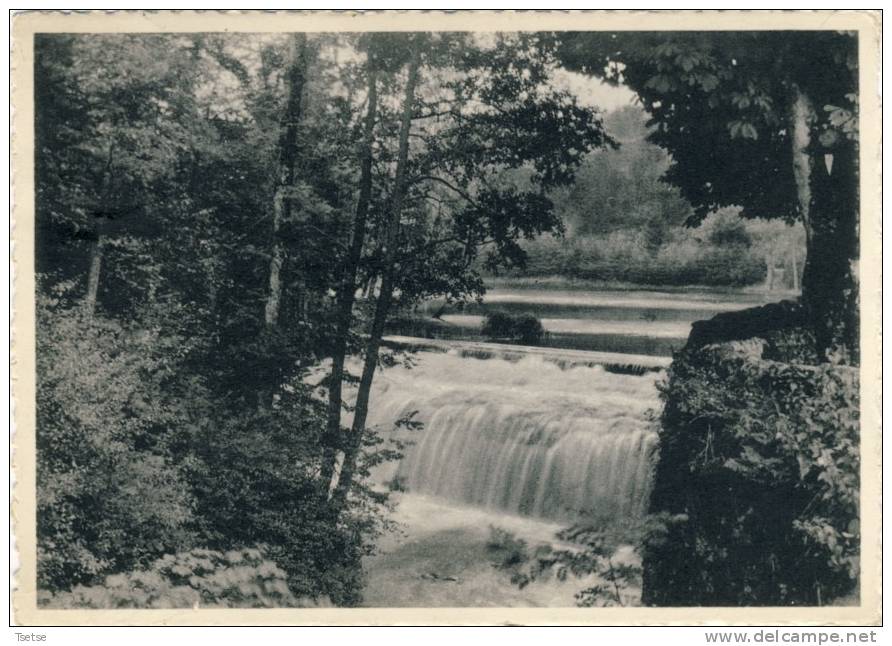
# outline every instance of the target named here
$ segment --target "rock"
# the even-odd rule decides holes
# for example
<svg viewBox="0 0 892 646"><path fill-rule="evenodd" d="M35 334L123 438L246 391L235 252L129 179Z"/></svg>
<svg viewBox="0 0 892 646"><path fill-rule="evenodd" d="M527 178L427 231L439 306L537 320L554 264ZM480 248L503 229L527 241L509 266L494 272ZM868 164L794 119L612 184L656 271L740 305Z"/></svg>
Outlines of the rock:
<svg viewBox="0 0 892 646"><path fill-rule="evenodd" d="M692 349L716 343L749 339L756 337L763 338L774 331L798 327L805 327L808 322L804 308L797 302L788 300L744 310L721 313L708 320L694 322L686 347Z"/></svg>
<svg viewBox="0 0 892 646"><path fill-rule="evenodd" d="M435 572L430 572L426 573L421 573L420 578L427 580L439 581L452 582L461 582L458 578L448 575L441 575Z"/></svg>

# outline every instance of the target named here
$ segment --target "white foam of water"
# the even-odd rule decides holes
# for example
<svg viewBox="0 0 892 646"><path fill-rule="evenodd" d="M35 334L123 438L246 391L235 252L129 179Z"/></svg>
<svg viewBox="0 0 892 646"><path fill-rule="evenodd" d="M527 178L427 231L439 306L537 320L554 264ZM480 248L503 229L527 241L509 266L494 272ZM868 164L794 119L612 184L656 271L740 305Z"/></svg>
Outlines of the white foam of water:
<svg viewBox="0 0 892 646"><path fill-rule="evenodd" d="M500 359L479 360L450 354L421 353L415 368L394 367L377 374L369 423L388 431L396 420L415 410L424 427L421 431L398 431L398 438L414 440L400 464L387 477L397 476L409 490L467 504L545 518L567 520L589 513L634 517L644 513L650 488L650 468L657 435L646 413L658 405L654 377L611 374L600 367L577 366L566 369L535 355L513 362Z"/></svg>

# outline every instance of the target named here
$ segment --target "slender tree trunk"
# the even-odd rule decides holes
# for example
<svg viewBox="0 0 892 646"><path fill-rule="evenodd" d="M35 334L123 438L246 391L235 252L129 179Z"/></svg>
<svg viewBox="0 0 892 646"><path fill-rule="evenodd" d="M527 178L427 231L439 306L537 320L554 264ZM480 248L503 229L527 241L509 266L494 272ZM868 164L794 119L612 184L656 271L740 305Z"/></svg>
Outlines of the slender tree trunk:
<svg viewBox="0 0 892 646"><path fill-rule="evenodd" d="M105 242L102 220L98 216L95 220L96 238L91 247L90 254L90 263L87 280L87 287L84 302L84 309L88 319L92 319L95 314L98 296L99 284L102 270ZM111 177L114 155L114 141L109 143L103 172L99 185L99 205L104 208L110 197Z"/></svg>
<svg viewBox="0 0 892 646"><path fill-rule="evenodd" d="M368 414L371 387L378 360L378 354L394 290L396 249L402 208L405 195L409 140L414 103L414 99L420 64L420 51L416 42L409 67L400 128L395 182L384 244L381 287L365 352L364 364L355 406L353 423L344 451L344 459L332 502L336 514L342 508L352 485L357 459L361 446Z"/></svg>
<svg viewBox="0 0 892 646"><path fill-rule="evenodd" d="M105 239L100 231L97 235L97 239L93 242L90 253L90 263L87 281L87 287L84 302L84 309L88 319L92 319L95 313L103 258L104 253Z"/></svg>
<svg viewBox="0 0 892 646"><path fill-rule="evenodd" d="M284 199L283 192L280 188L274 197L273 214L273 239L269 275L269 286L267 300L265 306L265 323L270 326L275 326L278 322L282 291L281 274L284 254L279 234Z"/></svg>
<svg viewBox="0 0 892 646"><path fill-rule="evenodd" d="M375 294L375 290L377 285L378 279L377 275L372 274L367 280L364 289L364 298L367 299L371 298Z"/></svg>
<svg viewBox="0 0 892 646"><path fill-rule="evenodd" d="M819 357L823 360L835 363L857 363L859 350L858 327L858 289L856 271L858 252L858 218L859 212L857 147L855 143L841 137L829 150L812 140L811 129L815 121L814 105L804 93L797 91L792 105L793 163L800 209L806 232L807 255L802 277L802 300L810 315Z"/></svg>
<svg viewBox="0 0 892 646"><path fill-rule="evenodd" d="M774 288L775 279L774 262L774 258L773 253L769 252L766 257L766 291L771 292Z"/></svg>
<svg viewBox="0 0 892 646"><path fill-rule="evenodd" d="M341 425L342 391L347 342L352 322L352 312L357 287L356 281L366 234L366 224L371 196L374 130L377 114L377 75L370 53L368 72L368 91L367 110L364 127L361 160L360 190L354 219L351 243L347 258L343 267L337 294L335 339L332 354L332 368L330 376L327 426L324 438L320 481L328 494L334 473Z"/></svg>
<svg viewBox="0 0 892 646"><path fill-rule="evenodd" d="M273 202L272 238L268 293L264 313L264 320L267 325L273 326L278 323L282 297L282 273L285 260L285 251L279 236L283 221L291 220L291 201L287 193L294 184L296 164L298 156L298 134L302 113L302 100L305 82L307 61L307 47L306 34L296 33L292 37L289 66L286 74L288 85L288 97L283 121L284 129L280 145L279 175Z"/></svg>

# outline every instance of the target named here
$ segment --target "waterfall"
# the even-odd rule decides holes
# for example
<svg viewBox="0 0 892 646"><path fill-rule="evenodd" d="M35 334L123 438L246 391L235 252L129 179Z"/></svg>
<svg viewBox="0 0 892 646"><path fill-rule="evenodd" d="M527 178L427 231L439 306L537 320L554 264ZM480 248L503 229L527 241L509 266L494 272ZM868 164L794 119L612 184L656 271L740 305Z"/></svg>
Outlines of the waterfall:
<svg viewBox="0 0 892 646"><path fill-rule="evenodd" d="M416 366L388 368L377 375L370 422L384 434L409 443L399 464L387 471L386 478L395 478L410 492L423 493L471 505L565 521L585 516L630 518L643 514L646 509L656 434L647 412L658 407L654 376L616 375L594 365L564 368L538 355L517 360L464 358L456 354L419 353ZM392 430L395 421L415 411L422 430Z"/></svg>

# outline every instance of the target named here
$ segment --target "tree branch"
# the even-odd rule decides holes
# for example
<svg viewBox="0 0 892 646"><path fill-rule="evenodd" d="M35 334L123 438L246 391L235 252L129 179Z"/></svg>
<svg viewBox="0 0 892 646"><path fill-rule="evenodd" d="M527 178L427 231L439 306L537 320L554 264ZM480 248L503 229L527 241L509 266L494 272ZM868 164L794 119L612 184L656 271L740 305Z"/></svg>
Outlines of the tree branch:
<svg viewBox="0 0 892 646"><path fill-rule="evenodd" d="M474 199L465 191L456 186L444 178L434 175L418 175L410 181L410 185L424 181L435 181L445 186L467 201L473 206L477 207L478 206Z"/></svg>

